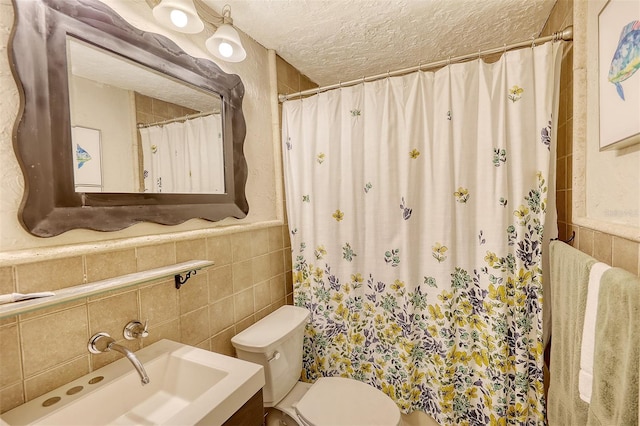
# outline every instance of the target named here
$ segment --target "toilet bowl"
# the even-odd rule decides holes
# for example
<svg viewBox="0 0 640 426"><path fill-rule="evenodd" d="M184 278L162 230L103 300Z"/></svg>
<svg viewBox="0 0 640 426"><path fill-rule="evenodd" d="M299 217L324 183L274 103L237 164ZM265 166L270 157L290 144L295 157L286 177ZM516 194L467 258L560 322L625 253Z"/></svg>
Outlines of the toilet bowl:
<svg viewBox="0 0 640 426"><path fill-rule="evenodd" d="M232 343L236 350L238 358L263 365L265 373L265 385L263 389L263 401L268 410L267 425L312 426L398 426L401 422L400 412L393 400L379 390L365 383L352 379L340 377L324 377L311 384L298 381L302 367L302 357L304 330L310 313L304 308L287 305L280 308L232 338Z"/></svg>

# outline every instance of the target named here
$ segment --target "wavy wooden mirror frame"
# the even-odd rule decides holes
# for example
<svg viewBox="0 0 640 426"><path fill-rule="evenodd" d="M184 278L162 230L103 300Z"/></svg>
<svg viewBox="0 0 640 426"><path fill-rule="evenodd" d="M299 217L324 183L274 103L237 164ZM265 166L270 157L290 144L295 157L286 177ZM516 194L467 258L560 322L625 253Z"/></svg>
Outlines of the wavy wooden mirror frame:
<svg viewBox="0 0 640 426"><path fill-rule="evenodd" d="M242 110L244 87L239 76L226 74L212 61L191 57L166 37L136 29L107 6L97 0L13 0L15 22L10 41L10 63L21 97L21 105L14 129L13 145L25 179L25 188L19 215L22 224L31 234L42 237L51 237L72 229L83 228L101 231L116 231L143 221L169 225L175 225L196 217L215 222L227 217L244 218L249 209L245 194L247 166L243 153L246 125ZM222 99L222 109L226 194L171 194L75 193L74 182L68 86L66 42L68 35L122 56L200 89L219 94Z"/></svg>

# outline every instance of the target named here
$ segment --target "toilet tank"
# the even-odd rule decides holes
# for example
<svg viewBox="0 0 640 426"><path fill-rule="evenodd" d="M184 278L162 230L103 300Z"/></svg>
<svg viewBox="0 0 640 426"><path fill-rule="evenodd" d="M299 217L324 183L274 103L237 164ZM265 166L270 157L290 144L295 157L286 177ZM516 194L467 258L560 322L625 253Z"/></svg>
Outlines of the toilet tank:
<svg viewBox="0 0 640 426"><path fill-rule="evenodd" d="M263 399L265 407L274 407L292 389L299 379L302 368L302 358L304 331L310 312L304 308L289 305L285 305L257 322L232 338L231 341L236 350L238 358L263 365L265 373L265 385L263 389Z"/></svg>

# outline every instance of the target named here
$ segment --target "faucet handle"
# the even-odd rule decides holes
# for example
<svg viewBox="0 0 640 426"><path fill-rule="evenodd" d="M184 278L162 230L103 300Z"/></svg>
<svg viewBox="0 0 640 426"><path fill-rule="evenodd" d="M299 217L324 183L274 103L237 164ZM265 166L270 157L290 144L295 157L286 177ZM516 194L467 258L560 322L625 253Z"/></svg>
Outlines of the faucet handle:
<svg viewBox="0 0 640 426"><path fill-rule="evenodd" d="M147 337L149 333L148 330L148 318L143 325L140 321L136 320L130 321L125 327L123 331L123 336L124 334L125 339L130 340L136 340L135 339Z"/></svg>

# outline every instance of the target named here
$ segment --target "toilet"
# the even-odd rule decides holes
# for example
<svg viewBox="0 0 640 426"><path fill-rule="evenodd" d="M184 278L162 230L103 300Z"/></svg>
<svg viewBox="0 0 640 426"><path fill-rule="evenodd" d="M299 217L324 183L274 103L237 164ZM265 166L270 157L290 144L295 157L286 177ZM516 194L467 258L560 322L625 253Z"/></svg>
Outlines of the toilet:
<svg viewBox="0 0 640 426"><path fill-rule="evenodd" d="M312 384L299 381L302 364L304 330L310 314L305 308L285 305L235 336L231 341L236 350L238 358L263 365L265 374L265 385L263 389L263 401L268 410L267 425L310 426L396 426L401 424L401 417L399 409L392 399L376 388L357 380L339 377L322 377Z"/></svg>

